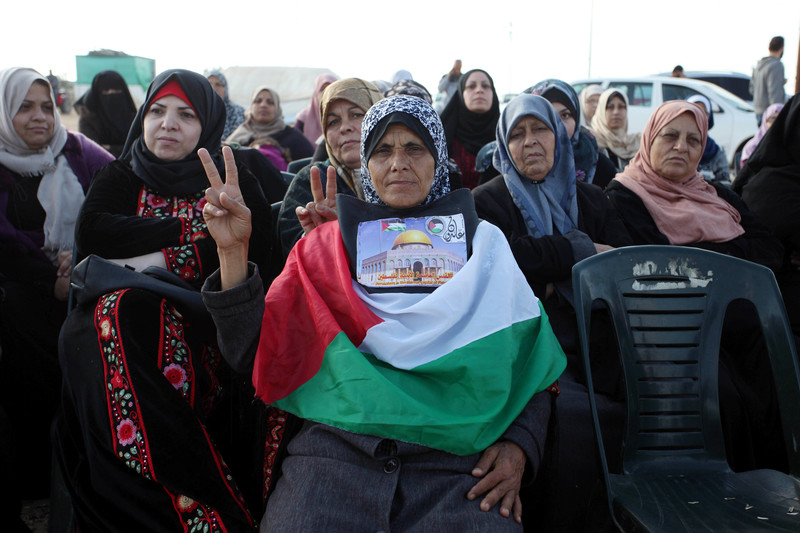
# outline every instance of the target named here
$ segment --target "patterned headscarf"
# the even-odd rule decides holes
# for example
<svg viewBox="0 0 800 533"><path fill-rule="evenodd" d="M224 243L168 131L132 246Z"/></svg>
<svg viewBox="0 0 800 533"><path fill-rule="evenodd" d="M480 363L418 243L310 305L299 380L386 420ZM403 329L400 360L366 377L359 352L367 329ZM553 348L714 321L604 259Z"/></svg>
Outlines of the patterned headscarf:
<svg viewBox="0 0 800 533"><path fill-rule="evenodd" d="M597 142L594 136L589 130L582 126L581 114L577 111L581 109L577 93L568 83L557 79L546 79L527 89L523 92L542 96L550 102L559 102L566 106L572 114L575 121L575 130L571 138L577 180L592 183L594 178L598 159L598 151Z"/></svg>
<svg viewBox="0 0 800 533"><path fill-rule="evenodd" d="M428 104L432 104L432 97L428 90L421 84L413 80L401 80L393 85L389 90L384 93L385 97L400 95L402 94L419 97L426 101Z"/></svg>
<svg viewBox="0 0 800 533"><path fill-rule="evenodd" d="M421 205L426 205L450 192L447 145L442 124L439 116L430 104L417 97L406 95L397 95L385 99L377 103L369 110L364 118L361 136L361 162L362 184L366 202L382 205L386 205L376 192L368 169L368 163L372 150L383 135L389 124L402 123L419 135L435 160L435 169L430 191Z"/></svg>
<svg viewBox="0 0 800 533"><path fill-rule="evenodd" d="M501 173L516 206L523 216L529 235L537 238L547 235L553 235L556 229L562 236L578 226L578 212L576 192L576 179L572 146L563 122L550 103L543 97L527 94L522 94L511 100L503 111L496 128L497 148L494 154L494 165ZM524 116L531 116L543 122L555 135L555 146L554 163L542 181L532 181L522 173L512 158L508 143L511 132Z"/></svg>

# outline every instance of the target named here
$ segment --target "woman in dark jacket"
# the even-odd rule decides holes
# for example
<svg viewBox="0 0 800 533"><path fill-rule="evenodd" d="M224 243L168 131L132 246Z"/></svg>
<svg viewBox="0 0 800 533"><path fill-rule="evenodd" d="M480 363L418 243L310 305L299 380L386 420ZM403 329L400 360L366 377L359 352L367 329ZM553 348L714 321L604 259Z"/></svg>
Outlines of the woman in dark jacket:
<svg viewBox="0 0 800 533"><path fill-rule="evenodd" d="M557 440L548 444L550 461L544 464L542 495L526 497L527 512L523 516L538 518L534 523L526 522L526 527L580 531L591 492L599 479L593 455L585 452L593 446L593 437L572 299L571 270L574 264L585 258L612 248L632 244L627 231L600 188L577 180L571 142L561 118L544 97L525 94L513 99L504 110L497 127L498 146L494 156L494 164L503 174L473 190L478 216L500 227L508 240L517 263L543 304L558 339L567 356L567 368L559 380L561 394L557 402ZM601 409L620 420L624 404L620 403L619 370L614 339L607 325L607 317L599 311L593 318L592 343L593 376L596 392L600 393ZM618 443L622 429L619 425L608 435Z"/></svg>
<svg viewBox="0 0 800 533"><path fill-rule="evenodd" d="M734 182L734 189L784 246L784 256L782 264L776 275L794 333L800 341L800 98L793 97L777 117Z"/></svg>
<svg viewBox="0 0 800 533"><path fill-rule="evenodd" d="M95 172L114 157L82 134L69 132L61 125L47 78L30 68L11 68L0 71L0 344L0 402L8 413L11 430L4 437L13 440L13 458L0 457L0 462L7 460L20 476L8 480L13 484L12 494L29 499L45 497L48 493L51 454L49 432L52 417L58 405L60 376L57 358L57 341L62 322L66 316L75 224L81 204ZM7 524L5 517L0 517L0 523Z"/></svg>

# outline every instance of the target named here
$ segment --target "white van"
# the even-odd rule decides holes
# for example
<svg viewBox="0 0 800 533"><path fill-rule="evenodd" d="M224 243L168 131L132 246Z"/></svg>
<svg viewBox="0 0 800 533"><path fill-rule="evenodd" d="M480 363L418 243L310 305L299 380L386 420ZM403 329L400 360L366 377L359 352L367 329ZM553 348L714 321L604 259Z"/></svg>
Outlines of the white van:
<svg viewBox="0 0 800 533"><path fill-rule="evenodd" d="M589 84L598 84L605 88L616 88L626 92L629 101L628 118L628 132L641 132L653 111L666 100L684 100L695 94L702 94L712 102L715 126L708 133L725 151L731 165L735 169L734 162L738 162L743 145L757 132L754 109L751 104L716 85L699 80L661 76L632 78L598 78L577 80L571 84L578 94Z"/></svg>

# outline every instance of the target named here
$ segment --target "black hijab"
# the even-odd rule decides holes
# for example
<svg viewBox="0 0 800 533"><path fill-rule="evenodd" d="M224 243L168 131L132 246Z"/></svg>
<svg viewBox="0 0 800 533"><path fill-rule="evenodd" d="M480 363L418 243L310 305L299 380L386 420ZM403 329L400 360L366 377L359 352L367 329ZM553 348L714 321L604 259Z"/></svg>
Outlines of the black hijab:
<svg viewBox="0 0 800 533"><path fill-rule="evenodd" d="M499 102L498 96L491 75L480 69L473 69L462 75L459 81L458 91L452 97L443 111L441 117L449 149L451 152L454 139L458 139L461 144L470 152L475 154L487 143L495 140L495 130L500 115ZM493 99L490 110L481 114L470 111L465 105L463 95L466 83L470 75L475 72L482 72L488 77L493 93Z"/></svg>
<svg viewBox="0 0 800 533"><path fill-rule="evenodd" d="M202 147L208 150L219 169L222 169L221 139L225 124L226 113L224 103L204 76L187 70L173 69L159 74L153 81L148 89L145 101L139 109L130 130L120 160L130 160L133 171L146 185L159 193L178 196L183 196L203 190L210 185L196 151ZM153 102L153 98L170 80L175 80L180 85L198 116L202 129L197 146L185 158L175 161L163 161L150 152L146 146L143 137L143 117Z"/></svg>
<svg viewBox="0 0 800 533"><path fill-rule="evenodd" d="M112 70L107 70L99 73L94 77L90 88L82 98L83 103L97 118L97 126L101 144L118 145L124 144L132 122L136 114L136 108L125 80L120 74ZM110 94L103 94L103 91L114 89L120 91Z"/></svg>

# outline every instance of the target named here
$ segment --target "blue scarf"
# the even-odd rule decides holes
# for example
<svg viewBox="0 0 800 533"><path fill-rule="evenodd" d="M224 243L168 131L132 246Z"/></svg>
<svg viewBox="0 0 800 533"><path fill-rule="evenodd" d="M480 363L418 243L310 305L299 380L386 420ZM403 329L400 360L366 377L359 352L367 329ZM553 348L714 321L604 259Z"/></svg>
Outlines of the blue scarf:
<svg viewBox="0 0 800 533"><path fill-rule="evenodd" d="M514 202L524 218L529 235L537 238L556 233L563 235L577 227L578 215L575 166L571 142L561 119L547 100L539 96L523 94L513 99L506 107L502 113L496 129L497 143L493 164L502 174ZM526 115L533 116L547 125L556 136L554 164L543 180L535 182L524 176L513 161L508 145L509 135L518 122Z"/></svg>

